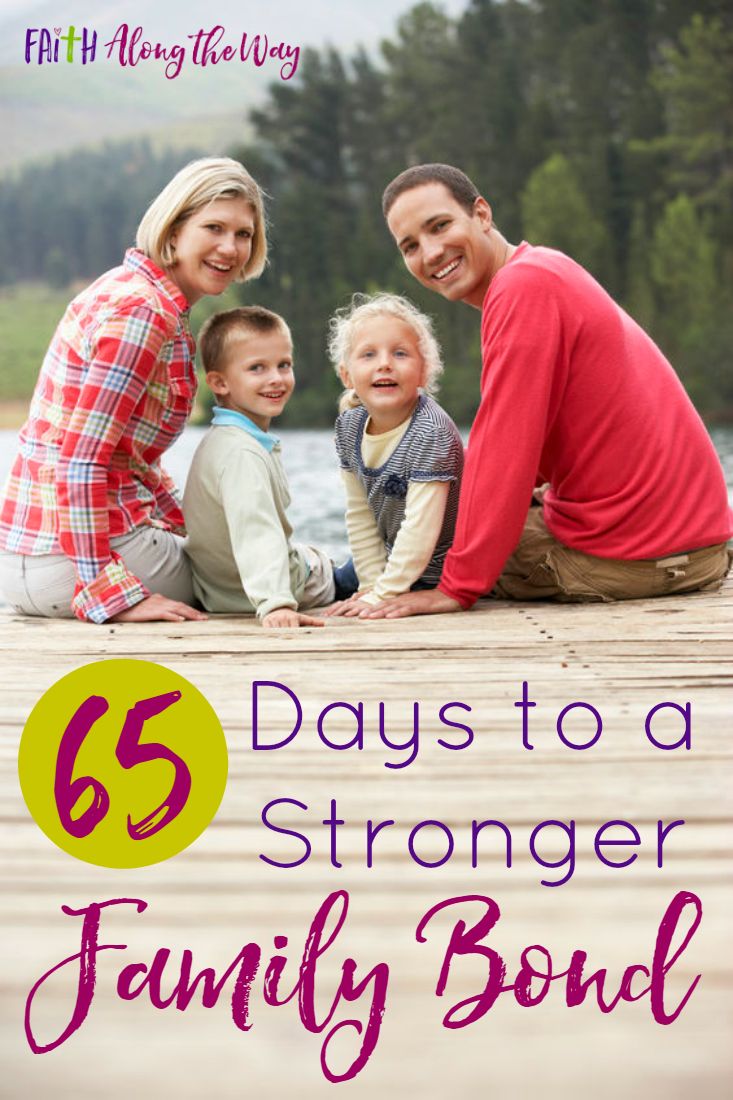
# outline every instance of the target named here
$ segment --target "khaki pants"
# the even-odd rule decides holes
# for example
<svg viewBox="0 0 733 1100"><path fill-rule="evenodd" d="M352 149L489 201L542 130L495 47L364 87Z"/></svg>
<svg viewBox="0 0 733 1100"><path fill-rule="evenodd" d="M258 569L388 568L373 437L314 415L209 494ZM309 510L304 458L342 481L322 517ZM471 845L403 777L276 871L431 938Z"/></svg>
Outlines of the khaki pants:
<svg viewBox="0 0 733 1100"><path fill-rule="evenodd" d="M298 604L299 610L303 611L324 606L334 601L335 589L333 571L333 564L324 552L312 546L301 544L301 548L304 552L309 565L309 574L301 597Z"/></svg>
<svg viewBox="0 0 733 1100"><path fill-rule="evenodd" d="M720 586L730 566L731 556L725 543L656 560L630 561L600 558L566 547L555 539L546 527L541 508L533 507L529 512L518 546L508 560L492 593L493 597L519 600L552 599L565 602L610 601L677 594Z"/></svg>
<svg viewBox="0 0 733 1100"><path fill-rule="evenodd" d="M34 556L0 552L0 589L15 611L28 615L61 618L74 618L71 606L76 584L76 576L71 560L62 554ZM194 601L190 566L183 552L183 539L173 533L149 526L141 526L125 535L112 538L109 544L121 557L128 569L138 577L152 593L158 593L191 605Z"/></svg>

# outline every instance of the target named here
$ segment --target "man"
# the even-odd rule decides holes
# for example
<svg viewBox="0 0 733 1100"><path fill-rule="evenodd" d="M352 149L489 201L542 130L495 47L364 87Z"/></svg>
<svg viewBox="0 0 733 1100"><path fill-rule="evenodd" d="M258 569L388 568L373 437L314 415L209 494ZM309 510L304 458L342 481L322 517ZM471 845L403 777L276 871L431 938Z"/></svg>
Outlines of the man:
<svg viewBox="0 0 733 1100"><path fill-rule="evenodd" d="M584 269L558 251L508 243L493 223L491 207L467 177L452 166L433 164L409 168L387 186L382 205L391 232L409 270L419 282L452 301L464 302L482 311L482 357L481 402L471 432L455 539L436 590L404 594L365 616L386 617L464 610L492 589L500 596L520 599L609 600L688 592L720 581L730 565L726 542L733 530L722 469L707 432L668 362L653 342ZM534 488L549 482L541 507L530 508Z"/></svg>

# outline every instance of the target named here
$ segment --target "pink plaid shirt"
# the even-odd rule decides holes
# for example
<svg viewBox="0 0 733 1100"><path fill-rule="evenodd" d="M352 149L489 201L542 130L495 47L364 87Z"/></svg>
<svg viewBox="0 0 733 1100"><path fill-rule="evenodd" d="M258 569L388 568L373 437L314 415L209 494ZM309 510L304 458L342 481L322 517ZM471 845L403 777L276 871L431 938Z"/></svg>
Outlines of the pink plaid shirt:
<svg viewBox="0 0 733 1100"><path fill-rule="evenodd" d="M0 549L24 555L66 554L73 562L78 578L72 607L77 617L101 623L150 594L110 547L110 539L145 524L184 534L183 517L176 488L160 464L160 457L181 432L190 413L196 390L194 359L195 345L189 329L188 302L175 284L142 252L131 248L122 265L105 274L72 301L58 327L44 361L35 390L28 420L20 432L19 451L0 501Z"/></svg>

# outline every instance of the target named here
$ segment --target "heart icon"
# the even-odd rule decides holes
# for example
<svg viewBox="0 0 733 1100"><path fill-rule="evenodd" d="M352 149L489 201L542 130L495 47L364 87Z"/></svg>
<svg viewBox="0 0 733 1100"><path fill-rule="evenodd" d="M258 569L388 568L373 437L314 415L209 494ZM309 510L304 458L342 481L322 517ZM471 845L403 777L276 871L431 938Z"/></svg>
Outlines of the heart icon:
<svg viewBox="0 0 733 1100"><path fill-rule="evenodd" d="M54 27L54 33L57 37L61 35L62 28L60 27Z"/></svg>

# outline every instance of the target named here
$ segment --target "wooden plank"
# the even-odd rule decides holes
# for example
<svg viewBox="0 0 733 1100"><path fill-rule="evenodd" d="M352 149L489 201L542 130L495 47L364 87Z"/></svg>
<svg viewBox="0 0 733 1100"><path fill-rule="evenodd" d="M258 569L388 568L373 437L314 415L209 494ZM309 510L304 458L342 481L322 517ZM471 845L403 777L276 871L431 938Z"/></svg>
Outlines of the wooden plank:
<svg viewBox="0 0 733 1100"><path fill-rule="evenodd" d="M143 918L111 913L104 927L110 942L128 943L130 958L148 960L159 946L195 949L197 964L226 967L244 942L256 939L269 952L275 932L288 934L296 956L314 911L331 890L348 889L352 904L341 947L324 964L324 987L336 980L338 962L350 952L362 973L382 959L391 965L388 1007L379 1044L365 1071L347 1087L352 1095L483 1096L488 1088L500 1096L682 1097L692 1088L705 1099L726 1096L731 1072L733 749L729 735L733 693L733 581L722 592L614 605L484 604L469 614L377 624L334 619L323 629L267 633L246 617L218 617L201 624L93 626L0 615L3 703L0 719L0 816L4 841L3 972L4 1064L16 1096L44 1095L50 1057L64 1093L96 1098L100 1084L82 1068L101 1051L118 1095L133 1087L172 1096L279 1096L329 1096L318 1062L322 1038L305 1033L293 1004L277 1010L262 1004L261 985L253 992L253 1031L237 1033L226 1008L159 1012L141 1001L122 1003L114 992L115 964L104 960L90 1017L79 1034L53 1054L36 1058L17 1040L26 995L39 974L75 949L73 922L58 907L125 895L150 902ZM218 818L186 852L156 867L122 871L91 867L56 850L29 818L18 788L15 764L21 728L38 697L61 676L88 661L132 657L162 663L189 678L211 701L225 728L231 757L228 787ZM604 1015L589 1002L569 1010L558 981L543 1004L529 1011L505 993L484 1020L457 1032L440 1026L449 1004L481 985L486 973L468 960L455 967L446 999L433 994L451 922L443 920L426 944L415 943L416 922L435 901L474 892L495 897L503 913L490 941L514 969L523 946L542 942L565 967L573 949L583 946L593 967L606 966L617 985L625 965L650 961L660 917L677 890L698 894L704 921L670 977L670 1004L700 973L704 976L678 1020L667 1028L653 1022L647 998ZM252 752L250 720L252 681L277 680L298 694L305 714L302 730L287 749ZM547 819L576 823L576 865L564 886L541 886L565 872L541 866L528 849L531 830ZM336 700L365 704L365 748L337 751L324 747L315 724L321 709ZM661 700L692 705L692 750L660 751L643 732L647 712ZM307 833L314 849L306 864L291 870L269 868L258 856L293 853L296 844L265 829L260 814L268 800L297 798L310 808L284 807L278 823ZM591 704L602 714L603 736L590 750L571 750L557 737L557 714L574 700ZM594 836L604 822L620 817L640 833L638 858L627 868L606 867L594 854ZM422 868L408 855L407 838L417 822L438 819L451 830L455 851L442 867ZM451 700L469 704L474 742L458 753L441 747L440 707ZM420 742L415 762L397 771L384 766L407 755L379 739L378 702L382 701L388 737L405 741L414 729L414 702L420 703ZM503 821L513 836L511 868L497 827L482 833L477 867L471 867L471 821ZM523 748L519 700L524 679L537 706L530 712L532 751ZM339 867L333 867L325 818L333 797L346 824L337 828ZM541 851L546 862L567 855L567 834L546 827ZM366 867L365 822L393 818L374 844L374 867ZM445 833L425 828L418 848L426 859L439 858ZM668 836L664 866L657 866L657 821L686 821ZM333 740L353 735L353 718L345 711L331 714L328 729ZM577 741L593 732L592 715L580 707L566 728ZM292 706L272 693L266 720L292 722ZM69 990L61 983L48 998L49 1020L68 1009ZM656 728L669 741L680 735L680 715L670 708Z"/></svg>

